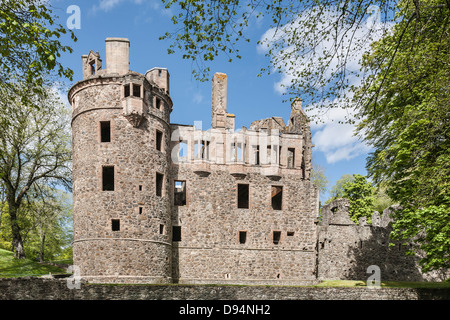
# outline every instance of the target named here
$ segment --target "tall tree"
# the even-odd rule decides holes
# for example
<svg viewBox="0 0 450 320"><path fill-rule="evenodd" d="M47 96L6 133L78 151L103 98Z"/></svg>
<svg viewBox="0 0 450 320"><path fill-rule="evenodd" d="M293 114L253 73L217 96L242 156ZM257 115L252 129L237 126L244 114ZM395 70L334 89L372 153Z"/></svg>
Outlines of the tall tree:
<svg viewBox="0 0 450 320"><path fill-rule="evenodd" d="M361 217L366 217L371 224L371 218L374 212L374 188L371 183L366 180L366 177L359 174L353 174L352 180L344 183L343 187L343 192L342 197L348 199L350 203L349 214L351 219L357 224Z"/></svg>
<svg viewBox="0 0 450 320"><path fill-rule="evenodd" d="M73 41L77 40L73 32L55 22L56 18L48 1L36 0L1 0L0 6L0 87L14 89L15 82L19 79L29 85L33 84L32 89L43 94L42 86L49 74L53 72L60 77L65 77L71 80L73 75L73 71L63 66L58 60L63 52L72 52L71 48L62 42L61 37L68 33Z"/></svg>
<svg viewBox="0 0 450 320"><path fill-rule="evenodd" d="M71 190L71 158L70 111L61 101L58 94L53 90L47 88L47 94L43 97L39 95L31 95L28 100L34 102L29 104L16 97L9 97L9 103L2 105L4 111L0 115L0 124L8 123L8 125L3 125L0 131L0 180L5 190L12 235L12 244L16 258L25 258L20 226L18 222L21 211L21 206L28 192L39 183L55 187L61 185Z"/></svg>
<svg viewBox="0 0 450 320"><path fill-rule="evenodd" d="M406 18L393 27L392 33L374 44L370 53L364 57L364 66L368 75L354 98L360 102L359 115L362 121L358 127L359 135L374 147L374 152L369 155L367 168L377 185L384 184L389 197L403 208L396 213L393 236L398 239L413 240L418 244L417 248L426 254L422 261L424 271L450 267L450 97L448 93L450 86L450 52L450 3L436 0L425 1L402 1L400 6Z"/></svg>

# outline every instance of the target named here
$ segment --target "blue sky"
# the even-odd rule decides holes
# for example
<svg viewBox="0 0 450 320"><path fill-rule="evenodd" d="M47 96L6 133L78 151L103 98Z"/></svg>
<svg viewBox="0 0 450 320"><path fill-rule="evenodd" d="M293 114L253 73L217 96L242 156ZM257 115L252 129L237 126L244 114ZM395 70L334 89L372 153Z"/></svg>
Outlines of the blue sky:
<svg viewBox="0 0 450 320"><path fill-rule="evenodd" d="M70 5L77 5L81 10L81 28L73 30L79 41L71 45L75 52L62 56L61 62L74 71L74 82L82 80L81 55L88 54L89 50L98 51L104 60L105 54L105 39L109 37L124 37L130 39L130 70L143 73L154 67L166 67L170 74L170 91L174 105L171 119L172 123L192 124L196 121L203 121L203 129L209 129L211 118L211 82L200 83L193 78L191 61L181 59L182 53L167 55L168 42L157 39L166 32L175 30L170 20L172 13L163 7L161 0L91 0L87 1L53 0L54 13L60 17L60 23L64 25L72 13L65 12ZM228 74L228 112L236 115L236 129L249 126L252 121L274 116L281 116L287 124L291 104L282 102L286 97L281 94L279 84L284 79L285 75L276 74L257 77L261 67L267 67L268 61L256 43L269 29L265 19L251 21L248 31L252 41L248 44L242 43L240 48L242 59L229 63L227 57L217 58L210 66L212 72L222 72ZM348 125L340 125L331 120L339 120L343 113L338 110L329 113L323 125L312 125L313 153L313 162L324 168L329 182L329 189L344 174L366 174L365 166L367 153L369 149L352 136L352 127ZM321 201L328 199L328 194L321 194Z"/></svg>

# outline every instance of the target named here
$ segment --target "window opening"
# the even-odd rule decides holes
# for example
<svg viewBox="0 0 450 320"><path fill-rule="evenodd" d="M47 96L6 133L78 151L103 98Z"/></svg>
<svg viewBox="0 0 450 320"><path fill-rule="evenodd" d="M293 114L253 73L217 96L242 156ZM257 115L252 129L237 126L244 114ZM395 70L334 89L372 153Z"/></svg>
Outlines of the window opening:
<svg viewBox="0 0 450 320"><path fill-rule="evenodd" d="M102 168L102 190L105 191L114 191L114 167L112 166L105 166L103 167Z"/></svg>
<svg viewBox="0 0 450 320"><path fill-rule="evenodd" d="M163 133L157 130L156 131L156 148L158 151L162 151L162 141Z"/></svg>
<svg viewBox="0 0 450 320"><path fill-rule="evenodd" d="M240 231L239 234L239 243L241 244L245 244L246 242L247 232L245 231Z"/></svg>
<svg viewBox="0 0 450 320"><path fill-rule="evenodd" d="M120 231L120 219L112 219L111 222L112 231Z"/></svg>
<svg viewBox="0 0 450 320"><path fill-rule="evenodd" d="M111 140L111 132L110 121L101 121L100 124L101 138L101 142L110 142Z"/></svg>
<svg viewBox="0 0 450 320"><path fill-rule="evenodd" d="M163 179L164 175L159 173L156 173L156 195L158 196L162 196L163 183Z"/></svg>
<svg viewBox="0 0 450 320"><path fill-rule="evenodd" d="M275 210L281 210L282 208L282 191L283 187L281 186L272 186L271 199L272 197L272 208Z"/></svg>
<svg viewBox="0 0 450 320"><path fill-rule="evenodd" d="M176 180L175 182L174 180L174 205L178 206L182 206L186 205L186 182L184 181L180 181Z"/></svg>
<svg viewBox="0 0 450 320"><path fill-rule="evenodd" d="M290 168L294 168L295 164L295 148L288 148L288 160L287 167Z"/></svg>
<svg viewBox="0 0 450 320"><path fill-rule="evenodd" d="M249 208L249 185L247 184L238 184L238 208Z"/></svg>
<svg viewBox="0 0 450 320"><path fill-rule="evenodd" d="M281 232L279 231L273 231L273 243L276 245L278 245L280 241L281 236Z"/></svg>
<svg viewBox="0 0 450 320"><path fill-rule="evenodd" d="M181 226L173 226L172 239L172 241L177 242L181 241Z"/></svg>
<svg viewBox="0 0 450 320"><path fill-rule="evenodd" d="M130 84L126 84L125 86L124 84L124 97L126 97L130 96Z"/></svg>

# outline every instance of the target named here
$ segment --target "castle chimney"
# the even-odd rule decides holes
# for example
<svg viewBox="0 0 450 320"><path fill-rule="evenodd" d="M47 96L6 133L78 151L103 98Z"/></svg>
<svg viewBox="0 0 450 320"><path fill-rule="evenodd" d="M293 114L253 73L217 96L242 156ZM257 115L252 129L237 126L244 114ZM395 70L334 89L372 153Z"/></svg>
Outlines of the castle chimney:
<svg viewBox="0 0 450 320"><path fill-rule="evenodd" d="M124 38L108 38L105 40L106 46L106 65L107 73L116 73L122 75L128 73L129 69L129 51L130 43L128 39Z"/></svg>
<svg viewBox="0 0 450 320"><path fill-rule="evenodd" d="M212 122L211 124L212 128L226 128L227 106L227 75L223 73L215 73L212 82Z"/></svg>

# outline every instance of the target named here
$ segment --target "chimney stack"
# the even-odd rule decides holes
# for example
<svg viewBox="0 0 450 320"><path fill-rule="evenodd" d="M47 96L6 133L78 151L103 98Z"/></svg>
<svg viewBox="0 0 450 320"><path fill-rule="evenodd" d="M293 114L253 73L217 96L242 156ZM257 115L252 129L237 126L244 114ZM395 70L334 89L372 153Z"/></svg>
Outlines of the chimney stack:
<svg viewBox="0 0 450 320"><path fill-rule="evenodd" d="M107 73L116 73L122 75L128 73L129 69L129 51L130 43L127 38L108 38L105 40L106 46L106 65Z"/></svg>

